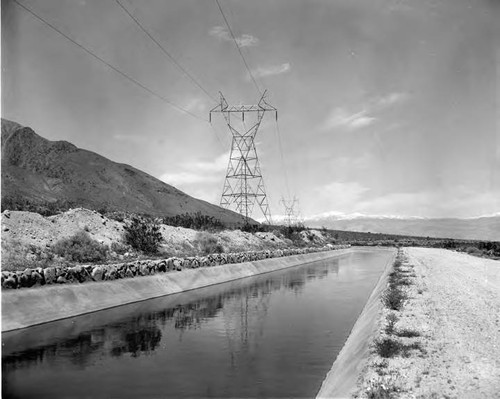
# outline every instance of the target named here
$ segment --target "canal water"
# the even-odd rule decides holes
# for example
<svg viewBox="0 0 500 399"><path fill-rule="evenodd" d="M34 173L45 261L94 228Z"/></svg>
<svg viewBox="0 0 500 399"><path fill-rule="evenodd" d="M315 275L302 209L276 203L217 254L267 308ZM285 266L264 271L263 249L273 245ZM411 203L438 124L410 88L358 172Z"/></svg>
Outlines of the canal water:
<svg viewBox="0 0 500 399"><path fill-rule="evenodd" d="M258 276L124 306L13 332L2 334L2 396L17 398L105 398L256 397L314 397L393 253L390 249L355 250L330 260L312 263Z"/></svg>

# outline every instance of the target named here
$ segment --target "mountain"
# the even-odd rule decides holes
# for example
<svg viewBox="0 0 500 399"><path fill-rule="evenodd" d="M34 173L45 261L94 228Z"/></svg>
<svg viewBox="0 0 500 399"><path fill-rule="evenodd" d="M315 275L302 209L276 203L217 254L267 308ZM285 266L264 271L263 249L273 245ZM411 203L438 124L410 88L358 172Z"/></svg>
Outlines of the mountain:
<svg viewBox="0 0 500 399"><path fill-rule="evenodd" d="M156 216L172 216L180 214L200 212L205 215L212 216L220 220L227 225L238 225L244 222L243 217L234 212L194 198L146 173L128 165L114 162L93 152L81 149L66 141L50 141L36 134L32 129L7 120L1 120L1 175L2 201L7 198L38 203L58 201L67 201L84 208L95 209L105 208L109 210L148 214Z"/></svg>
<svg viewBox="0 0 500 399"><path fill-rule="evenodd" d="M305 220L305 225L311 227L326 227L330 229L365 232L415 236L445 238L480 240L500 241L500 215L468 219L448 218L433 219L429 218L408 218L381 216L368 216L359 214L350 216L334 214L335 215L321 215L309 218Z"/></svg>

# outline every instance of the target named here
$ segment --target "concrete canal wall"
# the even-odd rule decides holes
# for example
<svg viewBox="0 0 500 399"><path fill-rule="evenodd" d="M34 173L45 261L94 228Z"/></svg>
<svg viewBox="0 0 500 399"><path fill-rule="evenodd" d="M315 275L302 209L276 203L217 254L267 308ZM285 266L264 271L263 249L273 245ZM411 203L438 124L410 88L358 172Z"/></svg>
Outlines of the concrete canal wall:
<svg viewBox="0 0 500 399"><path fill-rule="evenodd" d="M394 251L394 255L388 262L381 277L379 279L367 302L355 324L346 342L333 364L331 369L324 380L316 398L346 398L351 397L351 393L356 386L356 382L366 363L369 353L369 348L372 338L376 332L378 319L383 306L381 299L381 295L387 286L388 280L388 276L392 268L396 255L396 251Z"/></svg>
<svg viewBox="0 0 500 399"><path fill-rule="evenodd" d="M313 262L336 257L351 251L351 249L336 250L266 259L248 262L193 269L187 269L177 272L162 273L136 278L126 278L110 281L88 282L84 284L73 284L51 285L40 287L33 287L26 289L2 289L2 332L16 330L48 322L80 315L131 303L217 284Z"/></svg>

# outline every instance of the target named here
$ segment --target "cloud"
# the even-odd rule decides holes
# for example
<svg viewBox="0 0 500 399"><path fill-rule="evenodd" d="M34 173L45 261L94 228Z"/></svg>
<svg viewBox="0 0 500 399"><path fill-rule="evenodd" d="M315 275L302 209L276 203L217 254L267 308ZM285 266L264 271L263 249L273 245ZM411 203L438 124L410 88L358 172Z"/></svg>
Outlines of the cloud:
<svg viewBox="0 0 500 399"><path fill-rule="evenodd" d="M276 75L282 74L288 72L291 68L291 67L290 63L284 63L280 65L276 65L265 67L260 67L256 69L252 72L255 77L258 78Z"/></svg>
<svg viewBox="0 0 500 399"><path fill-rule="evenodd" d="M342 107L337 107L332 110L323 123L322 130L329 130L335 128L346 128L351 130L360 129L368 126L380 119L380 116L374 116L385 108L399 104L407 100L409 96L407 93L399 92L393 92L386 95L368 100L360 107L363 111L355 112L353 113Z"/></svg>
<svg viewBox="0 0 500 399"><path fill-rule="evenodd" d="M213 181L213 176L207 176L197 173L185 171L174 173L166 173L160 176L160 180L168 184L173 186L178 187L195 183L207 182L208 181Z"/></svg>
<svg viewBox="0 0 500 399"><path fill-rule="evenodd" d="M328 116L323 124L323 130L327 130L341 127L351 129L351 130L363 128L370 125L378 119L369 115L367 110L355 113L351 113L343 108L338 107L333 109L331 113Z"/></svg>
<svg viewBox="0 0 500 399"><path fill-rule="evenodd" d="M203 99L199 98L190 98L184 108L189 111L192 112L204 113L206 109L206 105Z"/></svg>
<svg viewBox="0 0 500 399"><path fill-rule="evenodd" d="M403 102L404 101L409 97L408 94L400 92L394 92L379 98L375 103L376 106L384 107L392 105Z"/></svg>
<svg viewBox="0 0 500 399"><path fill-rule="evenodd" d="M209 32L210 35L222 41L233 41L232 37L229 31L225 28L221 26L214 26ZM243 47L254 46L258 45L259 39L251 35L247 34L243 34L235 39L239 47Z"/></svg>
<svg viewBox="0 0 500 399"><path fill-rule="evenodd" d="M350 212L354 204L362 200L362 197L370 190L357 182L344 182L334 181L327 184L317 187L313 190L315 202L314 208L324 211L331 211Z"/></svg>
<svg viewBox="0 0 500 399"><path fill-rule="evenodd" d="M186 189L191 185L195 183L199 184L206 183L211 183L223 180L223 172L226 170L229 157L229 153L224 153L217 157L212 161L200 161L188 162L181 164L182 170L175 172L168 172L161 175L159 179L165 182L165 183Z"/></svg>

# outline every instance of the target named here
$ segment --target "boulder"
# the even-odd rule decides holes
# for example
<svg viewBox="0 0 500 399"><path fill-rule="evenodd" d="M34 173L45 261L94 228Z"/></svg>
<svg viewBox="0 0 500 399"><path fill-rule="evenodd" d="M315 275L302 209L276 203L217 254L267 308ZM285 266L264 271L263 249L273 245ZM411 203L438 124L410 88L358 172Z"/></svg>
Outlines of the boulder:
<svg viewBox="0 0 500 399"><path fill-rule="evenodd" d="M29 287L34 286L35 282L32 278L32 270L27 268L22 272L21 273L19 277L19 283L20 287Z"/></svg>
<svg viewBox="0 0 500 399"><path fill-rule="evenodd" d="M116 265L107 265L105 266L104 267L104 271L105 270L103 279L106 280L113 280L117 279L117 269L118 269Z"/></svg>
<svg viewBox="0 0 500 399"><path fill-rule="evenodd" d="M32 278L35 286L37 286L44 285L45 283L43 276L43 271L41 274L38 270L34 270L32 273Z"/></svg>
<svg viewBox="0 0 500 399"><path fill-rule="evenodd" d="M149 271L148 265L146 263L142 263L140 264L139 265L139 269L140 275L145 276L150 274Z"/></svg>
<svg viewBox="0 0 500 399"><path fill-rule="evenodd" d="M66 284L68 282L66 278L62 276L58 276L57 280L55 281L59 284Z"/></svg>
<svg viewBox="0 0 500 399"><path fill-rule="evenodd" d="M45 282L45 284L51 284L55 283L57 278L56 275L56 271L54 267L48 267L43 270L43 274Z"/></svg>
<svg viewBox="0 0 500 399"><path fill-rule="evenodd" d="M15 273L9 272L4 271L3 273L2 271L2 288L13 289L19 288L18 287L18 282L17 277Z"/></svg>
<svg viewBox="0 0 500 399"><path fill-rule="evenodd" d="M99 281L103 280L105 271L103 266L95 266L92 271L91 274L93 280L95 281Z"/></svg>

